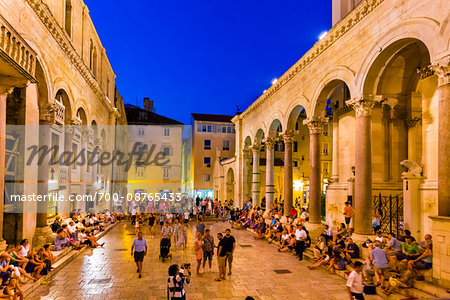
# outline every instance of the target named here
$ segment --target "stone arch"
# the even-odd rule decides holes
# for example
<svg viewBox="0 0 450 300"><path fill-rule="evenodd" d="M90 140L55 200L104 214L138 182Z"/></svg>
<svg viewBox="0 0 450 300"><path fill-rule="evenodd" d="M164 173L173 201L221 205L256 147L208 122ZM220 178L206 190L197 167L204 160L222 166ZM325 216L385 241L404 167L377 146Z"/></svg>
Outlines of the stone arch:
<svg viewBox="0 0 450 300"><path fill-rule="evenodd" d="M254 144L261 145L263 140L264 140L265 136L265 134L263 130L264 129L259 128L255 135L254 142Z"/></svg>
<svg viewBox="0 0 450 300"><path fill-rule="evenodd" d="M56 92L55 96L55 100L61 103L64 107L64 124L70 124L73 117L72 112L72 103L71 99L67 93L65 89L61 88Z"/></svg>
<svg viewBox="0 0 450 300"><path fill-rule="evenodd" d="M226 196L228 200L233 199L234 201L235 191L234 189L235 185L235 178L234 171L232 167L230 167L226 172Z"/></svg>
<svg viewBox="0 0 450 300"><path fill-rule="evenodd" d="M87 125L88 123L87 116L85 110L81 107L79 107L76 114L77 118L81 121L81 125Z"/></svg>
<svg viewBox="0 0 450 300"><path fill-rule="evenodd" d="M288 113L289 113L289 115L287 119L287 124L285 128L285 130L296 130L296 125L297 121L302 114L305 118L307 114L306 111L306 109L301 105L297 104L296 106L292 107Z"/></svg>
<svg viewBox="0 0 450 300"><path fill-rule="evenodd" d="M274 119L269 127L267 131L268 133L268 137L275 137L282 132L283 132L283 129L281 121L278 119Z"/></svg>
<svg viewBox="0 0 450 300"><path fill-rule="evenodd" d="M48 74L46 70L45 65L43 65L41 60L38 58L36 61L36 65L35 74L37 81L37 89L38 95L37 104L40 110L44 109L50 102L50 100L51 90L49 85Z"/></svg>
<svg viewBox="0 0 450 300"><path fill-rule="evenodd" d="M382 89L384 93L383 98L387 94L392 95L397 94L399 95L408 90L414 90L420 76L418 73L419 70L426 67L430 64L430 57L428 49L421 40L407 38L398 40L388 46L375 58L366 75L363 87L363 97L372 97L381 94ZM402 80L402 86L398 90L398 83L395 79ZM384 80L390 77L395 80Z"/></svg>
<svg viewBox="0 0 450 300"><path fill-rule="evenodd" d="M284 120L283 118L282 124L284 129L287 130L294 128L295 124L296 119L297 120L299 114L300 114L303 110L305 114L309 115L309 110L308 110L310 103L309 99L302 95L301 95L291 102L287 107L288 107L285 113ZM298 116L293 116L293 114L295 114Z"/></svg>
<svg viewBox="0 0 450 300"><path fill-rule="evenodd" d="M244 150L248 150L251 146L252 144L252 140L250 136L247 136L244 141Z"/></svg>
<svg viewBox="0 0 450 300"><path fill-rule="evenodd" d="M314 92L313 97L313 102L311 106L312 110L312 116L317 116L315 117L323 116L327 105L327 101L335 90L337 88L346 88L349 95L353 95L356 93L355 76L355 72L349 68L345 66L338 66L324 76L317 86ZM343 102L340 106L344 106Z"/></svg>
<svg viewBox="0 0 450 300"><path fill-rule="evenodd" d="M449 37L441 36L439 34L439 22L429 18L414 18L406 20L386 31L384 35L379 39L374 44L363 61L360 68L356 74L355 82L356 88L356 92L353 96L362 96L364 84L366 82L369 70L381 52L389 46L400 40L407 39L413 39L421 41L427 48L432 62L442 51L442 45L448 43Z"/></svg>

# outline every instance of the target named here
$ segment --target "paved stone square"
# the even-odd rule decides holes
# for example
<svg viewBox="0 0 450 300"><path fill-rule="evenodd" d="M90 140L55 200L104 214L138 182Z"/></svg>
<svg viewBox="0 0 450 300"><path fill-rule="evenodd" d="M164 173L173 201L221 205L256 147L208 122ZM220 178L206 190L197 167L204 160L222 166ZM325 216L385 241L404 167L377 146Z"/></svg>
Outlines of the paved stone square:
<svg viewBox="0 0 450 300"><path fill-rule="evenodd" d="M154 239L148 238L148 226L142 229L149 244L149 255L145 258L143 277L139 279L133 259L130 255L130 247L135 236L133 227L126 221L119 224L100 241L107 243L104 248L88 250L57 273L50 284L41 286L30 295L31 299L166 299L167 268L172 263L190 262L194 271L196 263L191 250L193 242L193 228L189 233L189 242L186 250L176 249L172 246L173 260L165 263L159 262L159 235ZM217 274L217 264L214 258L212 271L206 270L202 277L192 276L191 284L187 288L187 299L243 299L247 296L252 296L256 299L346 299L345 280L324 270L311 271L305 267L311 263L305 261L299 262L293 255L286 253L279 254L275 247L264 241L256 240L249 231L232 229L232 233L238 241L233 263L233 274L225 281L219 282L213 281ZM207 228L212 227L213 236L228 227L227 223L207 223ZM278 274L274 270L288 270L292 273ZM381 299L375 296L366 299Z"/></svg>

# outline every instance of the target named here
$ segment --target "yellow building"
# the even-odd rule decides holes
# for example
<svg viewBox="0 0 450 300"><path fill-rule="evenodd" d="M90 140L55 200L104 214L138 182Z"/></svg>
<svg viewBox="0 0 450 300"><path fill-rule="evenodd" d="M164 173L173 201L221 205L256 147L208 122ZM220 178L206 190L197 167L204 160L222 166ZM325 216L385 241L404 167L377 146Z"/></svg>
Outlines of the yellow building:
<svg viewBox="0 0 450 300"><path fill-rule="evenodd" d="M154 199L157 197L164 199L176 198L178 194L185 193L185 184L183 181L183 157L186 145L183 142L183 133L184 127L183 123L174 120L160 115L154 112L153 102L148 98L144 98L144 109L130 104L125 105L128 124L128 152L137 152L133 157L133 162L131 167L128 171L128 184L127 189L130 194L140 194L147 195ZM156 157L160 157L159 162L157 164Z"/></svg>
<svg viewBox="0 0 450 300"><path fill-rule="evenodd" d="M234 124L230 121L234 116L224 115L204 114L192 113L192 156L194 196L202 198L208 197L216 199L225 200L226 195L220 193L219 187L215 185L218 178L214 178L213 167L216 163L227 158L233 157L235 152L235 133Z"/></svg>

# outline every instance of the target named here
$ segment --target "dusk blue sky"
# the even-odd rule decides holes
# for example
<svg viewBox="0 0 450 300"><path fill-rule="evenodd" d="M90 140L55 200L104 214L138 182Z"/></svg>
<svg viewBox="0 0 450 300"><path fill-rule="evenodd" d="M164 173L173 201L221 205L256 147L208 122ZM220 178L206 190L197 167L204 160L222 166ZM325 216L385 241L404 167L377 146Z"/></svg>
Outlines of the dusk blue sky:
<svg viewBox="0 0 450 300"><path fill-rule="evenodd" d="M317 42L319 34L331 28L331 0L280 0L276 1L258 0L158 0L133 0L129 1L109 0L85 0L92 18L116 75L116 84L126 104L136 104L136 97L140 107L144 96L152 99L157 113L189 124L191 112L225 114L236 114L236 103L244 110L271 85L271 80L280 76Z"/></svg>

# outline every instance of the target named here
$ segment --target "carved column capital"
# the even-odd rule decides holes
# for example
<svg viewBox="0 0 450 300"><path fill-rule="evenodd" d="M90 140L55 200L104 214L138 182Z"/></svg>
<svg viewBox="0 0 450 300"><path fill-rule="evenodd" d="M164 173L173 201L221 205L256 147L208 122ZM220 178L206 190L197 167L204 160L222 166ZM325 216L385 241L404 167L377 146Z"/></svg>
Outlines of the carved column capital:
<svg viewBox="0 0 450 300"><path fill-rule="evenodd" d="M409 120L405 120L405 121L407 128L414 128L417 124L422 122L422 117L420 116L421 117L416 117Z"/></svg>
<svg viewBox="0 0 450 300"><path fill-rule="evenodd" d="M294 142L293 141L294 131L292 130L286 130L284 134L283 135L282 134L283 138L285 144L290 143Z"/></svg>
<svg viewBox="0 0 450 300"><path fill-rule="evenodd" d="M265 142L265 146L266 150L270 150L274 149L275 143L275 142L274 138L270 137L268 138L267 138Z"/></svg>
<svg viewBox="0 0 450 300"><path fill-rule="evenodd" d="M373 99L370 99L361 97L357 97L346 101L346 104L350 106L355 110L357 118L359 116L370 116L373 109L376 104L379 104L383 102L383 97L378 95L373 97Z"/></svg>
<svg viewBox="0 0 450 300"><path fill-rule="evenodd" d="M258 152L260 151L262 147L261 146L261 145L256 143L251 146L251 150L253 153Z"/></svg>
<svg viewBox="0 0 450 300"><path fill-rule="evenodd" d="M430 69L435 72L435 73L438 77L439 86L450 84L450 56L446 56L446 57L440 59L431 65L430 64Z"/></svg>
<svg viewBox="0 0 450 300"><path fill-rule="evenodd" d="M310 134L318 134L322 133L322 128L323 124L328 122L329 120L329 118L325 117L312 117L304 120L303 119L303 124L307 126Z"/></svg>
<svg viewBox="0 0 450 300"><path fill-rule="evenodd" d="M54 103L46 103L44 106L40 107L39 108L39 120L46 121L50 124L54 124L55 122L55 114L56 108Z"/></svg>
<svg viewBox="0 0 450 300"><path fill-rule="evenodd" d="M81 120L80 120L76 118L75 119L71 119L68 123L70 124L68 125L80 126L81 124Z"/></svg>

